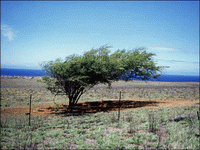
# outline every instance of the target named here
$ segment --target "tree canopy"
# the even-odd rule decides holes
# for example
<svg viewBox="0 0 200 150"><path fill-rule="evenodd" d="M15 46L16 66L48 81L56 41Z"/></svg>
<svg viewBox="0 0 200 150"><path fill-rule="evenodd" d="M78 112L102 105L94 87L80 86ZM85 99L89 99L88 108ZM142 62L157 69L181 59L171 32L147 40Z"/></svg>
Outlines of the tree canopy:
<svg viewBox="0 0 200 150"><path fill-rule="evenodd" d="M90 51L86 52L82 55L72 55L68 56L65 60L59 59L54 60L56 61L45 62L41 65L46 72L48 74L57 80L53 83L58 86L60 86L65 94L68 95L70 105L73 105L77 103L82 94L86 92L87 90L100 83L109 84L107 85L111 86L112 81L122 78L127 81L132 78L136 78L144 80L148 80L152 78L156 78L161 75L157 73L161 71L162 67L156 65L152 57L156 54L150 53L146 53L145 48L141 48L130 50L118 50L109 56L111 46L104 45L99 48L95 49L91 49Z"/></svg>

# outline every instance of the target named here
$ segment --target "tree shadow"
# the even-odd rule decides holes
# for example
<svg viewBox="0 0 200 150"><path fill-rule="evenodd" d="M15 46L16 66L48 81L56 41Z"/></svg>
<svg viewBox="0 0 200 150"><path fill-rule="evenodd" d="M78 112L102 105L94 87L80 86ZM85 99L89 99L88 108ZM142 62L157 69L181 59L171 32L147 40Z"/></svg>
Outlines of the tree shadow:
<svg viewBox="0 0 200 150"><path fill-rule="evenodd" d="M122 100L119 104L119 100L107 100L105 101L84 102L80 102L70 108L69 105L61 105L58 111L56 112L52 112L51 114L66 116L72 116L87 115L92 113L105 112L114 111L118 111L120 106L120 110L124 110L134 108L136 108L148 106L157 106L158 102L159 103L161 102L151 101L142 101L126 100ZM54 109L55 111L55 108L49 107L46 109Z"/></svg>

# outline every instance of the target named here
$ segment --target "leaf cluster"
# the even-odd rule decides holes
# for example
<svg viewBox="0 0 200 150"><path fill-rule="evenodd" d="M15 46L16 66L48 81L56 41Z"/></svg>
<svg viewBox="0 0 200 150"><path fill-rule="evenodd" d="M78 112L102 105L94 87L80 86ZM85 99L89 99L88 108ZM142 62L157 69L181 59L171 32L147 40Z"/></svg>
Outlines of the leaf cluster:
<svg viewBox="0 0 200 150"><path fill-rule="evenodd" d="M154 53L147 53L145 48L137 48L139 49L129 50L131 51L123 50L119 50L114 53L110 56L113 62L120 66L117 67L121 70L117 70L114 72L118 72L117 77L127 81L131 78L136 78L144 80L148 80L152 78L154 78L154 79L160 76L161 75L157 73L162 71L162 67L156 65L153 60Z"/></svg>

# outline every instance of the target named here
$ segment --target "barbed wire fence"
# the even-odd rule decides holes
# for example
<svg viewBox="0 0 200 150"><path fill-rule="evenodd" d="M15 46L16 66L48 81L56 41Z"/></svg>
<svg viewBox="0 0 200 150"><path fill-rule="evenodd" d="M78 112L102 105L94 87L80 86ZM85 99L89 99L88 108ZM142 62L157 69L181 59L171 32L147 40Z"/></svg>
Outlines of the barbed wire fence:
<svg viewBox="0 0 200 150"><path fill-rule="evenodd" d="M114 97L114 101L119 100L118 103L118 122L120 119L120 112L122 101L123 95L121 94L129 93L129 97L130 95L134 95L135 93L130 91L122 90L123 91L119 90L113 90L114 94L112 92L112 95L116 95ZM29 115L29 126L31 126L31 109L32 105L31 107L32 96L36 97L40 95L39 94L35 95L34 94L33 89L29 91L32 91L30 95L28 95L28 92L26 96L23 95L26 99L30 98L30 102L28 103L29 105L29 112L26 112L25 115ZM62 95L68 96L64 93L63 93L60 87L56 87L56 92L51 94L55 95L54 96L53 99L55 105L57 106L55 102L55 97L60 95L64 96ZM93 93L101 93L101 92L101 90L95 88L90 91L86 92L86 94ZM105 99L103 98L98 99L104 101ZM112 107L114 106L106 106L107 108ZM103 89L102 91L104 91L107 89L103 88L102 88ZM71 112L73 116L74 114L75 116L75 113ZM86 106L81 106L82 108L84 107L88 107ZM91 106L91 108L92 108L96 106ZM74 108L77 106L73 106ZM162 90L160 89L159 89L160 91ZM2 97L2 92L1 95ZM107 92L106 94L108 94ZM3 95L5 95L4 93ZM11 93L10 95L12 95Z"/></svg>
<svg viewBox="0 0 200 150"><path fill-rule="evenodd" d="M35 93L30 94L28 97L27 95L23 96L25 95L21 96L20 94L20 99L29 99L29 103L26 104L29 105L29 112L26 112L25 115L29 116L28 123L29 126L31 126L31 118L32 102L33 98L36 98L34 97L39 96L39 94L35 95L34 94ZM121 103L122 97L122 93L127 93L129 92L124 92L120 91L116 93L116 97L118 97L118 106L117 105L118 109L118 122L120 119L120 113ZM65 95L66 96L63 92L57 92L56 95L52 96L53 97L53 101L56 106L55 100L55 97L60 95L63 96ZM107 108L112 108L114 107L109 105L107 106L105 107ZM89 108L100 107L98 106L92 106ZM84 108L88 106L80 106L80 108ZM78 115L75 113L71 112L73 116L74 115ZM103 101L105 101L105 99L100 99ZM12 94L9 94L9 96L12 96ZM116 100L112 100L115 101L117 100L117 99L114 99ZM74 108L77 106L73 106ZM104 108L103 106L100 108ZM96 93L98 93L97 90ZM5 94L4 95L5 97ZM23 97L25 98L22 98ZM115 107L116 109L116 106Z"/></svg>
<svg viewBox="0 0 200 150"><path fill-rule="evenodd" d="M33 143L35 142L32 142L33 138L33 130L31 126L32 126L31 122L31 118L32 112L31 113L32 103L32 99L33 101L35 96L36 98L38 95L39 94L35 95L33 94L35 93L33 93L28 96L23 96L27 99L29 99L29 112L26 112L25 115L29 116L28 121L27 119L28 125L30 128L30 129L28 132L27 130L28 134L27 136L29 136L31 140L31 143ZM118 116L117 120L119 124L121 116L121 109L123 98L123 94L128 93L129 93L129 95L135 94L134 93L123 91L115 91L115 97L116 99L113 101L117 101L118 99ZM60 95L64 96L63 95L67 96L66 95L58 90L57 94L54 96L53 100L55 100L55 97L59 95ZM150 125L153 125L154 121L153 119L154 119L152 115L150 113L149 120L151 121ZM102 92L95 89L92 89L96 92L94 93L100 93ZM197 112L198 119L200 119L200 115L198 111ZM151 126L148 128L151 129L152 132L153 126ZM72 116L77 114L72 112ZM112 106L106 106L106 107L110 108L108 107L114 107ZM18 129L17 125L15 128ZM104 99L102 99L100 100L104 101ZM96 106L92 106L90 107L94 107ZM67 123L69 124L68 120ZM85 107L83 106L82 106L80 107ZM117 96L118 98L116 98Z"/></svg>

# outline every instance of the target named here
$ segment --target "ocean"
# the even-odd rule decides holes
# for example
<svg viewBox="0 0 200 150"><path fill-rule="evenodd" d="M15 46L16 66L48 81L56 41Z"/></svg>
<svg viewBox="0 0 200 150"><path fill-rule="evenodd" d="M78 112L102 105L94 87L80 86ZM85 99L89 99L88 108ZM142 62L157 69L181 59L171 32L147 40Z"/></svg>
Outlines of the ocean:
<svg viewBox="0 0 200 150"><path fill-rule="evenodd" d="M45 71L41 70L27 69L15 69L1 68L1 76L28 76L35 77L46 76ZM161 78L154 81L167 82L199 82L199 76L194 76L178 75L163 75L160 77ZM132 79L135 80L137 79Z"/></svg>
<svg viewBox="0 0 200 150"><path fill-rule="evenodd" d="M47 75L44 73L46 72L42 70L26 69L15 69L1 68L1 76L30 76L32 77L43 76Z"/></svg>

